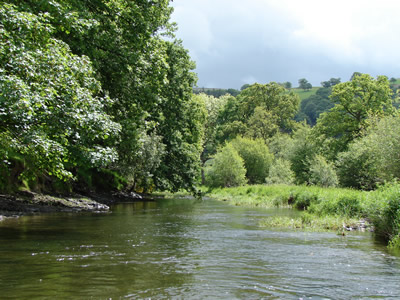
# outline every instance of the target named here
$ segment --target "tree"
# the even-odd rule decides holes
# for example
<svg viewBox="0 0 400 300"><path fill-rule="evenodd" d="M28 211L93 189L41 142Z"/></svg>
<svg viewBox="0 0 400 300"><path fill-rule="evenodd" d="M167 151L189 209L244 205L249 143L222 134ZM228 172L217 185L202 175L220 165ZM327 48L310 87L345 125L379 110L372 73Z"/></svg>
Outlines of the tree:
<svg viewBox="0 0 400 300"><path fill-rule="evenodd" d="M248 126L246 132L246 136L253 138L260 138L265 141L269 138L276 134L279 130L278 121L277 116L272 114L271 112L262 107L256 107L253 115L249 118L248 122Z"/></svg>
<svg viewBox="0 0 400 300"><path fill-rule="evenodd" d="M311 128L305 124L301 124L299 128L294 132L293 136L293 140L288 154L288 158L291 164L291 168L295 175L296 183L299 184L305 184L309 182L310 176L310 163L314 157L316 153L316 149L315 144L311 135Z"/></svg>
<svg viewBox="0 0 400 300"><path fill-rule="evenodd" d="M380 184L394 180L400 179L400 161L399 157L400 149L400 120L398 115L393 116L388 116L373 121L362 138L353 141L349 146L348 151L339 154L337 162L339 175L341 184L347 187L352 187L362 189L373 189Z"/></svg>
<svg viewBox="0 0 400 300"><path fill-rule="evenodd" d="M299 78L298 84L299 82L299 88L300 88L304 90L308 90L312 89L312 85L304 78L300 79Z"/></svg>
<svg viewBox="0 0 400 300"><path fill-rule="evenodd" d="M332 78L328 81L325 81L321 82L322 87L327 88L332 87L337 84L339 84L341 80L339 79L341 78Z"/></svg>
<svg viewBox="0 0 400 300"><path fill-rule="evenodd" d="M226 144L221 150L217 152L212 162L212 165L206 168L206 181L208 186L215 187L228 187L244 185L247 182L245 177L246 171L243 160L238 153L231 144Z"/></svg>
<svg viewBox="0 0 400 300"><path fill-rule="evenodd" d="M283 85L285 88L290 90L292 87L292 83L290 82L284 82Z"/></svg>
<svg viewBox="0 0 400 300"><path fill-rule="evenodd" d="M238 109L239 119L247 123L250 117L254 114L257 107L261 107L267 111L276 118L277 122L276 125L282 130L291 130L293 127L293 118L297 112L300 100L298 96L292 92L287 93L286 89L274 82L272 82L264 85L260 84L254 84L240 93L238 97Z"/></svg>
<svg viewBox="0 0 400 300"><path fill-rule="evenodd" d="M238 137L231 142L231 143L234 148L238 153L241 158L243 159L246 170L246 178L250 184L260 184L265 182L265 179L268 175L269 169L273 159L273 157L263 139L251 139Z"/></svg>
<svg viewBox="0 0 400 300"><path fill-rule="evenodd" d="M243 86L239 89L242 91L246 89L252 85L250 84L246 84L242 85Z"/></svg>
<svg viewBox="0 0 400 300"><path fill-rule="evenodd" d="M31 188L37 188L40 181L57 178L61 180L72 179L81 166L95 167L104 167L117 160L117 154L113 146L121 129L104 110L105 106L110 105L112 100L101 92L101 85L94 77L95 73L88 57L73 54L67 44L51 36L55 28L49 24L52 18L47 14L36 15L31 13L18 11L16 6L3 3L0 7L0 17L2 25L0 29L0 65L0 124L1 162L3 170L9 170L9 175L18 177L11 179L24 181Z"/></svg>
<svg viewBox="0 0 400 300"><path fill-rule="evenodd" d="M323 156L319 155L315 155L310 162L310 177L308 182L311 184L320 186L325 187L333 187L337 186L339 182L334 165L330 162L327 162Z"/></svg>
<svg viewBox="0 0 400 300"><path fill-rule="evenodd" d="M294 183L295 179L295 175L291 168L290 162L281 158L277 158L272 164L269 170L268 176L266 179L266 183L269 184L287 184L289 185Z"/></svg>
<svg viewBox="0 0 400 300"><path fill-rule="evenodd" d="M306 120L309 125L314 126L321 113L326 112L335 105L330 101L329 97L331 93L331 88L321 88L317 90L316 95L312 95L301 102L299 113L297 114L295 119L298 121Z"/></svg>
<svg viewBox="0 0 400 300"><path fill-rule="evenodd" d="M316 137L318 137L320 145L330 158L334 158L338 153L346 150L349 143L356 138L361 136L363 131L368 127L368 119L372 117L379 117L392 114L394 111L391 98L392 92L389 86L388 79L384 76L379 76L375 81L369 74L364 74L359 76L355 76L352 81L338 84L333 87L332 92L331 99L335 106L327 112L323 113L318 120L314 130Z"/></svg>

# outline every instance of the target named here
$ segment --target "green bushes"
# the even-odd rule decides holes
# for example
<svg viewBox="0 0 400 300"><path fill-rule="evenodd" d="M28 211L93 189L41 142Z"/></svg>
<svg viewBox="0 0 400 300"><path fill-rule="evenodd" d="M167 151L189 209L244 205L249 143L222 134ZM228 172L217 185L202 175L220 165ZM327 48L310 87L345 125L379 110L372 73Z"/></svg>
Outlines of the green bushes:
<svg viewBox="0 0 400 300"><path fill-rule="evenodd" d="M302 228L306 227L332 229L342 228L338 224L354 225L361 218L365 219L373 225L376 237L383 239L388 242L390 248L400 250L400 183L395 182L381 186L378 190L370 192L339 188L324 188L313 186L271 185L263 185L247 186L225 189L219 189L211 191L210 196L219 199L228 200L235 205L240 205L264 207L275 207L290 206L306 212L300 221L280 217L262 222L266 226L275 225L279 227L287 222L288 227Z"/></svg>
<svg viewBox="0 0 400 300"><path fill-rule="evenodd" d="M263 183L268 175L269 170L274 156L269 151L268 146L260 139L251 139L239 137L234 140L218 151L211 163L211 167L207 167L205 171L206 180L206 184L211 187L217 187L221 186L225 187L230 186L236 186L241 185L247 182L252 183Z"/></svg>
<svg viewBox="0 0 400 300"><path fill-rule="evenodd" d="M268 184L290 184L294 183L295 178L294 173L291 169L291 166L289 161L279 158L273 162L273 163L270 168L266 182Z"/></svg>
<svg viewBox="0 0 400 300"><path fill-rule="evenodd" d="M370 195L367 208L369 216L374 225L376 235L389 242L392 247L400 249L400 183L390 183L392 184L387 184L381 187Z"/></svg>
<svg viewBox="0 0 400 300"><path fill-rule="evenodd" d="M223 148L216 154L214 158L211 166L206 169L206 182L208 186L215 187L227 187L244 185L246 182L245 173L246 175L246 170L244 166L244 162L237 152L231 144L228 144Z"/></svg>
<svg viewBox="0 0 400 300"><path fill-rule="evenodd" d="M338 178L334 167L332 163L326 161L324 157L320 155L316 155L310 162L310 174L309 183L314 185L318 185L324 187L334 187L338 185Z"/></svg>
<svg viewBox="0 0 400 300"><path fill-rule="evenodd" d="M263 140L259 139L252 139L246 138L238 137L231 142L232 145L238 153L243 160L246 170L246 177L250 184L264 183L265 179L268 175L271 164L273 159L273 155L269 151L268 147Z"/></svg>

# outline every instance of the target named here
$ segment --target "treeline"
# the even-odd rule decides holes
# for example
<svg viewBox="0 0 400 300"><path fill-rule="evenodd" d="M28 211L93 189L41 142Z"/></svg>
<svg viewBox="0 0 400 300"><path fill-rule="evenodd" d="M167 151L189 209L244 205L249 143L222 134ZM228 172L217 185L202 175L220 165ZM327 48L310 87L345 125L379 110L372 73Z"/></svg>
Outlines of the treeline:
<svg viewBox="0 0 400 300"><path fill-rule="evenodd" d="M192 191L199 173L199 157L202 150L203 126L206 114L203 103L192 95L192 89L196 82L196 76L192 71L195 67L187 52L173 35L174 27L169 21L172 10L168 0L149 1L59 0L50 1L8 0L0 3L0 192L10 192L21 187L33 190L50 191L65 191L91 189L124 189L142 191L157 188L175 191L183 187Z"/></svg>
<svg viewBox="0 0 400 300"><path fill-rule="evenodd" d="M199 88L197 87L193 89L194 94L199 94L204 93L204 94L218 98L227 94L229 94L236 97L240 92L239 90L233 89L228 89L208 88Z"/></svg>
<svg viewBox="0 0 400 300"><path fill-rule="evenodd" d="M255 84L245 89L236 97L227 95L218 99L203 94L198 96L207 104L208 116L205 137L205 146L202 155L202 160L205 166L204 182L210 186L233 186L248 183L286 183L349 187L367 190L375 189L378 185L400 178L400 161L397 156L400 151L400 120L398 111L394 105L396 99L387 77L381 75L375 79L366 74L355 74L350 81L341 83L336 82L331 86L321 88L314 97L304 100L301 106L305 113L313 110L304 108L318 101L324 102L312 117L309 113L306 119L310 124L295 121L295 117L298 112L300 100L296 94L287 90L277 83Z"/></svg>

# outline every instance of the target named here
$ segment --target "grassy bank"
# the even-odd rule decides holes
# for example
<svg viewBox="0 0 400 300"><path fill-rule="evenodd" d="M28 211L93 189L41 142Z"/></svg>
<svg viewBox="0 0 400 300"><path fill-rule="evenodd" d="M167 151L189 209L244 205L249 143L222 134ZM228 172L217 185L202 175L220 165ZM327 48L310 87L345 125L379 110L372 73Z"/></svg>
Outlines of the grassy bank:
<svg viewBox="0 0 400 300"><path fill-rule="evenodd" d="M290 207L304 211L297 220L283 217L272 217L262 221L260 225L265 226L340 230L349 230L355 228L365 228L372 224L377 237L386 240L392 249L400 249L400 183L392 183L381 187L377 190L370 192L336 188L324 188L313 186L265 185L260 185L215 189L208 193L211 197L237 205L260 207Z"/></svg>

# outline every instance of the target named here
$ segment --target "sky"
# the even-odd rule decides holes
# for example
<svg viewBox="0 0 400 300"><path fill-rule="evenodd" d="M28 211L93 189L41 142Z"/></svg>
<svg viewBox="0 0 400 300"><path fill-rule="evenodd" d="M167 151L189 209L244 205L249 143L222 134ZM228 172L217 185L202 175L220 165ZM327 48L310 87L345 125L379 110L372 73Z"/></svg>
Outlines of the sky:
<svg viewBox="0 0 400 300"><path fill-rule="evenodd" d="M173 0L174 12L170 20L178 24L177 38L181 39L185 48L189 50L189 54L196 63L199 87L240 89L243 84L278 82L291 82L294 87L298 86L298 79L305 78L314 86L319 86L321 81L326 81L332 78L341 78L341 82L349 80L353 72L367 73L373 76L384 75L390 77L400 77L400 0L394 0L256 0Z"/></svg>

